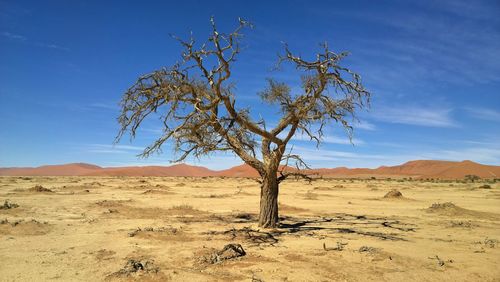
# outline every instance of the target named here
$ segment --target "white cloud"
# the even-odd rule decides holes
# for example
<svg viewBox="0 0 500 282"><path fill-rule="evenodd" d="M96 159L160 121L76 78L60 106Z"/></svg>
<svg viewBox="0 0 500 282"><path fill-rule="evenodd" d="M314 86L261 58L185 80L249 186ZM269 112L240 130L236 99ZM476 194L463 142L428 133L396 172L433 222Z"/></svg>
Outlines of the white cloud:
<svg viewBox="0 0 500 282"><path fill-rule="evenodd" d="M0 33L1 35L10 39L24 41L28 40L27 39L26 37L18 34L14 34L7 32L6 33L5 31Z"/></svg>
<svg viewBox="0 0 500 282"><path fill-rule="evenodd" d="M136 154L143 151L145 147L126 145L121 145L101 144L88 144L84 146L86 152L92 153L113 154L132 153Z"/></svg>
<svg viewBox="0 0 500 282"><path fill-rule="evenodd" d="M372 117L378 120L390 123L395 123L423 126L434 127L458 127L458 124L451 118L450 114L452 110L448 108L432 108L417 106L395 106L391 107L379 107Z"/></svg>
<svg viewBox="0 0 500 282"><path fill-rule="evenodd" d="M500 148L471 147L467 148L458 149L450 150L438 150L432 153L424 154L428 159L435 159L455 161L471 160L477 162L485 164L492 164L496 165L500 164Z"/></svg>
<svg viewBox="0 0 500 282"><path fill-rule="evenodd" d="M50 43L36 42L35 45L40 47L59 50L65 51L69 51L69 48L68 48L58 45Z"/></svg>
<svg viewBox="0 0 500 282"><path fill-rule="evenodd" d="M366 121L362 121L358 123L356 123L353 125L354 129L358 129L369 130L371 131L376 130L376 126L373 124Z"/></svg>
<svg viewBox="0 0 500 282"><path fill-rule="evenodd" d="M45 48L58 50L63 51L69 51L69 48L52 43L48 43L44 42L28 40L29 39L25 36L17 34L15 34L5 31L4 31L0 33L0 35L7 38L11 40L15 40L24 42L29 45Z"/></svg>
<svg viewBox="0 0 500 282"><path fill-rule="evenodd" d="M107 109L112 110L116 110L118 109L118 105L115 103L107 103L97 102L89 105L89 107L94 108Z"/></svg>
<svg viewBox="0 0 500 282"><path fill-rule="evenodd" d="M351 141L348 137L342 138L344 137L332 136L325 136L321 139L322 143L332 144L353 145L361 145L366 143L364 141L359 139L353 138L351 143ZM301 135L297 134L291 139L294 141L309 141L315 143L315 140L311 140L307 135Z"/></svg>
<svg viewBox="0 0 500 282"><path fill-rule="evenodd" d="M500 111L492 110L494 109L480 108L465 108L466 111L472 116L478 119L500 122Z"/></svg>

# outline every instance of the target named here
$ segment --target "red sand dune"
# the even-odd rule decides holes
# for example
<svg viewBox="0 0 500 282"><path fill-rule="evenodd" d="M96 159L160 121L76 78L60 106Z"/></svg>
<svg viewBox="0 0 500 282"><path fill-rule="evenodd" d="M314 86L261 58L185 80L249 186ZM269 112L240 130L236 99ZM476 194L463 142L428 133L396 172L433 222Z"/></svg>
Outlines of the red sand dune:
<svg viewBox="0 0 500 282"><path fill-rule="evenodd" d="M93 176L185 176L198 177L211 176L217 173L204 167L187 165L188 164L177 164L170 166L145 166L141 167L137 166L131 167L124 167L104 168L98 171L91 172L84 175Z"/></svg>
<svg viewBox="0 0 500 282"><path fill-rule="evenodd" d="M82 163L69 163L71 164L57 165L47 165L34 168L0 168L0 175L19 176L73 176L89 174L95 173L103 168L95 165Z"/></svg>
<svg viewBox="0 0 500 282"><path fill-rule="evenodd" d="M72 164L43 166L34 168L0 168L0 175L19 176L68 176L72 175L77 176L191 176L195 177L212 176L241 177L258 177L258 173L254 169L249 166L244 164L220 171L214 171L204 167L181 164L169 166L119 167L114 167L104 168L90 164L78 163ZM425 178L458 179L464 178L465 175L470 174L476 175L482 178L500 178L500 166L484 165L470 161L455 162L449 161L419 160L408 162L404 164L396 166L382 166L376 169L360 168L349 169L344 167L334 168L325 168L309 170L307 173L321 175L327 177L402 177Z"/></svg>
<svg viewBox="0 0 500 282"><path fill-rule="evenodd" d="M259 177L259 175L257 171L253 168L248 165L244 164L237 166L225 170L219 171L217 172L217 176L236 177Z"/></svg>

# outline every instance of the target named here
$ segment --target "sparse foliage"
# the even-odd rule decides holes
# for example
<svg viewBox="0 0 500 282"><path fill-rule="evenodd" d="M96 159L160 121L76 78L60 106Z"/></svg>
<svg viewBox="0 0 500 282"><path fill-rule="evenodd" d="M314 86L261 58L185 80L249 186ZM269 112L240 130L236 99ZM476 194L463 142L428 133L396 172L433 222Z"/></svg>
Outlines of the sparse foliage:
<svg viewBox="0 0 500 282"><path fill-rule="evenodd" d="M117 143L126 132L134 139L141 123L152 113L159 113L163 126L163 134L140 155L146 157L155 152L160 152L163 144L168 141L172 141L176 152L180 153L174 162L184 161L188 156L201 157L217 151L228 151L233 152L249 165L258 171L262 179L259 225L265 227L276 227L278 220L278 184L289 176L301 175L300 169L307 166L300 156L287 149L287 145L296 132L300 132L319 144L322 140L324 127L331 122L337 122L345 128L349 137L353 137L350 123L355 117L355 111L368 105L370 94L363 86L359 75L340 65L341 60L349 54L344 52L338 54L331 51L326 43L321 45L322 51L309 60L295 54L285 45L284 54L278 57L278 65L291 64L301 73L302 93L293 93L288 85L269 78L267 87L259 95L267 104L281 108L282 116L275 128L268 129L264 120L253 120L248 108L237 107L235 89L229 80L231 76L231 68L241 50L240 45L243 29L253 27L249 22L240 19L239 24L234 31L228 34L219 32L212 17L211 21L212 31L207 41L199 45L192 36L188 41L175 37L183 47L182 61L170 67L154 71L139 78L135 84L126 91L121 102L121 113L118 119L121 128L117 137ZM287 169L289 162L295 163L295 169Z"/></svg>
<svg viewBox="0 0 500 282"><path fill-rule="evenodd" d="M477 181L481 179L479 176L475 175L465 175L465 179L468 181L473 182Z"/></svg>

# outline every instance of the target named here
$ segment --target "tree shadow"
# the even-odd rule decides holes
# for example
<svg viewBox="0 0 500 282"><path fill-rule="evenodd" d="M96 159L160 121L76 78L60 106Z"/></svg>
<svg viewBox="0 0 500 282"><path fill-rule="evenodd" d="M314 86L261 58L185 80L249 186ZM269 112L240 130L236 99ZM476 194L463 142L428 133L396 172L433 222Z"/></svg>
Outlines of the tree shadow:
<svg viewBox="0 0 500 282"><path fill-rule="evenodd" d="M414 225L403 223L397 220L391 220L387 218L373 217L373 218L362 215L340 214L333 217L303 218L288 216L280 217L280 224L278 230L282 231L282 233L295 234L303 233L307 236L316 236L320 234L314 234L314 231L322 231L321 233L331 234L332 233L341 233L354 234L378 238L383 240L402 241L407 241L400 232L413 232L417 229ZM399 233L389 232L380 232L363 230L362 227L369 228L380 228L400 231ZM340 227L337 225L346 225L350 227Z"/></svg>

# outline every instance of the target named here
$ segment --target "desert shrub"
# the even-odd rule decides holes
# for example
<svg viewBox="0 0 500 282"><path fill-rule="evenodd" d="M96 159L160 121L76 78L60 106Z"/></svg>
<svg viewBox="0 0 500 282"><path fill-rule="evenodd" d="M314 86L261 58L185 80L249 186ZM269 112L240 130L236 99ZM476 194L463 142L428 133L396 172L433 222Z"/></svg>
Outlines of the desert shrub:
<svg viewBox="0 0 500 282"><path fill-rule="evenodd" d="M472 182L474 182L481 179L479 176L475 175L472 175L468 174L470 175L465 175L465 180Z"/></svg>

